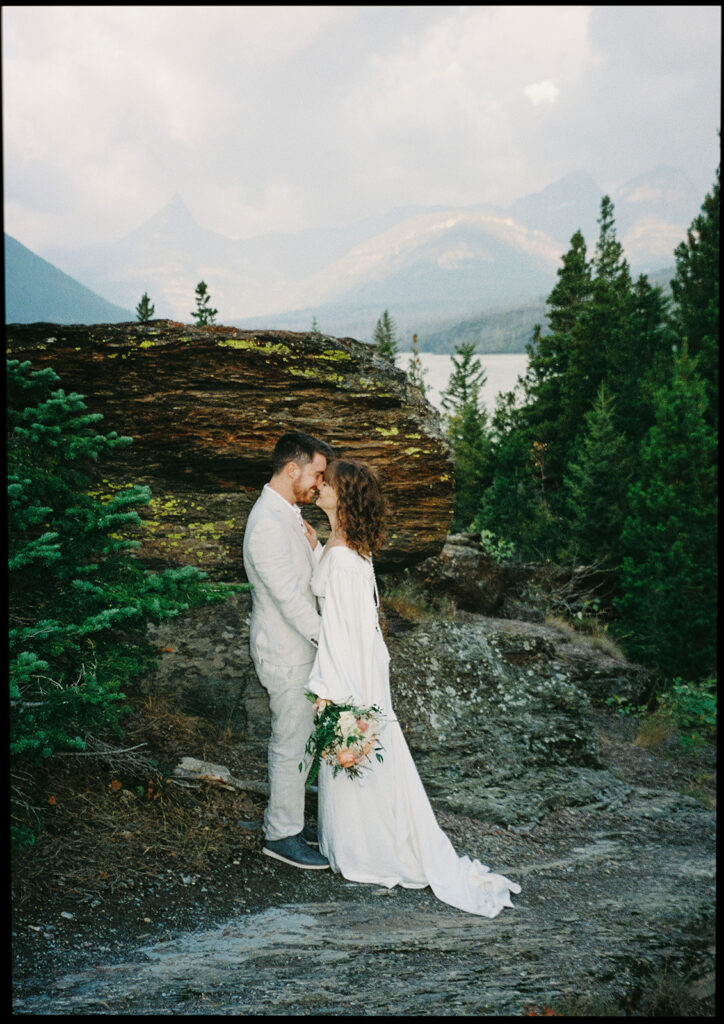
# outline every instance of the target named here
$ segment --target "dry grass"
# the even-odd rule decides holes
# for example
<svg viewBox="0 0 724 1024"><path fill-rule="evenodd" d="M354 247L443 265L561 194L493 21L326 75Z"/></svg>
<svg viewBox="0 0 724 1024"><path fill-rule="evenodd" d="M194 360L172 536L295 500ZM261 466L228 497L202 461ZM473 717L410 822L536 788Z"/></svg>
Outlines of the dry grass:
<svg viewBox="0 0 724 1024"><path fill-rule="evenodd" d="M675 719L669 714L657 711L642 718L640 722L638 735L634 741L635 745L645 749L655 749L659 747L672 737L678 731Z"/></svg>
<svg viewBox="0 0 724 1024"><path fill-rule="evenodd" d="M545 625L549 626L555 629L570 640L577 639L581 636L576 629L572 626L570 622L561 616L548 612L545 616Z"/></svg>
<svg viewBox="0 0 724 1024"><path fill-rule="evenodd" d="M600 651L607 656L621 662L626 662L626 657L620 647L600 625L596 622L577 628L572 622L559 615L548 612L545 617L545 624L554 628L569 640L583 641L593 648Z"/></svg>
<svg viewBox="0 0 724 1024"><path fill-rule="evenodd" d="M627 660L625 655L618 644L612 639L608 633L596 626L588 638L591 646L613 659L622 662L626 662Z"/></svg>
<svg viewBox="0 0 724 1024"><path fill-rule="evenodd" d="M220 763L231 763L233 750L227 744L229 739L209 724L171 710L160 699L136 699L132 717L124 730L123 747L146 741L146 760L118 757L54 757L34 768L27 766L15 773L12 812L15 824L41 828L33 844L13 853L13 879L15 899L36 898L56 888L60 879L66 891L103 892L128 879L157 874L170 867L199 871L227 864L240 849L256 844L255 833L239 828L239 819L261 821L266 798L207 784L185 789L169 779L169 772L185 754Z"/></svg>

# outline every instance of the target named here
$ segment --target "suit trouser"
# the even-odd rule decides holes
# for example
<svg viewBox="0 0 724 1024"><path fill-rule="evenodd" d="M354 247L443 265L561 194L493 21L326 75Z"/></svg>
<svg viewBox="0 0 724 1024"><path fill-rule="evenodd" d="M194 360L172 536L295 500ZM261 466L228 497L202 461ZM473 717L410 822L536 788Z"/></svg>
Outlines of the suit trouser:
<svg viewBox="0 0 724 1024"><path fill-rule="evenodd" d="M306 743L314 727L314 705L304 697L305 685L311 672L313 661L297 666L281 666L254 659L255 668L260 682L268 692L271 712L271 732L268 750L268 771L270 795L264 817L265 835L268 840L277 840L298 834L304 827L305 783L308 772L299 770L299 763L303 761Z"/></svg>

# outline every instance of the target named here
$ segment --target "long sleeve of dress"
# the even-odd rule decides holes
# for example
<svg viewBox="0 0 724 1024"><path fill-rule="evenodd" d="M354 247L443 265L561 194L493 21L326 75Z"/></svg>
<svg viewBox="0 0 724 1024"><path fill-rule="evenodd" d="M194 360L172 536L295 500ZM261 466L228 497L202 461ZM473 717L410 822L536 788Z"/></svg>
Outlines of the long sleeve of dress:
<svg viewBox="0 0 724 1024"><path fill-rule="evenodd" d="M337 703L351 702L363 706L373 703L374 690L373 679L374 634L377 623L377 613L369 580L354 566L334 563L330 568L326 585L317 653L307 688L319 696Z"/></svg>

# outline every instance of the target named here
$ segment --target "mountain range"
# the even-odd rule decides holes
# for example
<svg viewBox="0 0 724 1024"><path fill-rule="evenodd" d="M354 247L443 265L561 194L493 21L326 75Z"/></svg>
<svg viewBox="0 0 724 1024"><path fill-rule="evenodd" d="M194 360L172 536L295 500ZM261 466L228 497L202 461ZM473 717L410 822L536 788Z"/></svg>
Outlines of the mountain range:
<svg viewBox="0 0 724 1024"><path fill-rule="evenodd" d="M24 246L11 236L4 234L5 299L5 323L48 322L62 324L112 322L135 320L135 313L111 303Z"/></svg>
<svg viewBox="0 0 724 1024"><path fill-rule="evenodd" d="M199 226L179 194L149 220L116 242L77 249L55 249L44 254L54 265L118 306L132 309L147 291L159 316L190 322L197 282L205 280L220 324L309 330L314 318L321 332L371 340L376 321L386 307L397 323L399 339L417 332L421 346L440 328L495 310L513 309L539 302L551 291L560 262L576 229L584 233L590 254L594 250L602 190L588 173L578 171L504 208L487 205L398 208L378 217L335 228L308 229L291 233L270 233L239 241ZM673 253L704 200L681 171L661 166L624 184L613 194L617 231L634 273L655 271L673 265Z"/></svg>

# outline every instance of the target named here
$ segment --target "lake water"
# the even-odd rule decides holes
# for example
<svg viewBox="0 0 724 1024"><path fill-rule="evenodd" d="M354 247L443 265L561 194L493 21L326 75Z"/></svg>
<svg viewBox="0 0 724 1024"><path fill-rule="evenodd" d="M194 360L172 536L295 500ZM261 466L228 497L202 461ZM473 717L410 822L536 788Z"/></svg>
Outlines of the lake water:
<svg viewBox="0 0 724 1024"><path fill-rule="evenodd" d="M487 381L482 391L482 399L486 408L492 413L498 393L512 390L516 383L518 376L524 374L527 367L528 357L526 353L506 354L481 354L476 356L487 375ZM426 396L433 406L441 410L440 394L446 387L453 369L452 356L447 354L421 352L420 357L423 367L428 371L424 379L429 389ZM398 352L396 356L396 367L407 371L412 352Z"/></svg>

